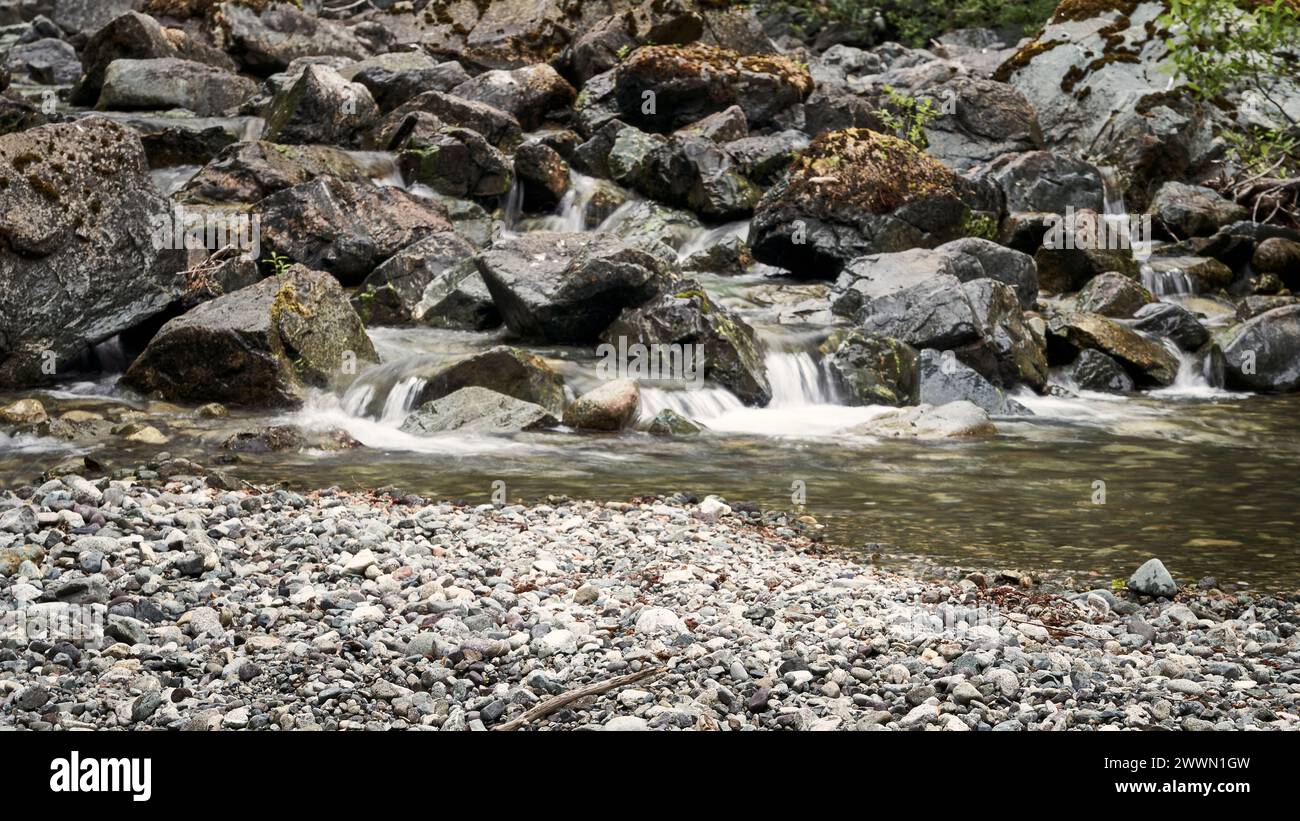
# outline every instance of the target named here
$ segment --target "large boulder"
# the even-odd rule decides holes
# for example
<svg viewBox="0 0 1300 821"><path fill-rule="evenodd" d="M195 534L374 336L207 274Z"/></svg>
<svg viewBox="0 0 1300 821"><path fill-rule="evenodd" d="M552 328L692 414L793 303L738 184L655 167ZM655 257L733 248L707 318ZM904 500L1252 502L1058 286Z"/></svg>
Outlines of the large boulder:
<svg viewBox="0 0 1300 821"><path fill-rule="evenodd" d="M278 254L313 268L329 271L346 284L357 284L397 251L430 234L452 230L445 209L433 201L413 196L399 189L362 183L351 183L332 177L324 176L272 195L258 203L257 210L261 217L262 243L267 252Z"/></svg>
<svg viewBox="0 0 1300 821"><path fill-rule="evenodd" d="M558 421L552 413L539 405L477 386L468 386L424 404L407 416L400 428L403 432L419 435L429 435L454 431L469 433L499 433L540 430L558 426Z"/></svg>
<svg viewBox="0 0 1300 821"><path fill-rule="evenodd" d="M220 4L217 20L218 36L226 51L248 72L262 76L284 70L294 60L303 57L328 55L360 60L370 55L368 48L352 31L340 23L308 14L290 3L248 4L236 0Z"/></svg>
<svg viewBox="0 0 1300 821"><path fill-rule="evenodd" d="M454 127L412 136L407 140L399 157L399 164L405 179L426 185L440 194L453 197L494 199L508 192L513 181L513 167L509 157L496 148L477 132L468 128Z"/></svg>
<svg viewBox="0 0 1300 821"><path fill-rule="evenodd" d="M522 129L515 116L487 104L464 99L438 91L426 91L401 104L377 124L369 142L372 147L387 150L398 150L413 136L436 131L443 127L461 127L476 131L494 146L503 149L512 149L522 140Z"/></svg>
<svg viewBox="0 0 1300 821"><path fill-rule="evenodd" d="M881 405L900 406L916 404L918 387L917 351L907 343L854 330L832 334L822 345L823 362L838 396L846 405L861 406Z"/></svg>
<svg viewBox="0 0 1300 821"><path fill-rule="evenodd" d="M435 327L464 330L486 330L498 327L502 324L502 318L472 257L464 259L430 278L419 300L412 308L410 316L412 321ZM405 259L405 252L401 252L393 259ZM420 264L417 257L412 257L410 261Z"/></svg>
<svg viewBox="0 0 1300 821"><path fill-rule="evenodd" d="M368 174L347 151L329 146L299 145L279 145L263 141L236 143L226 147L191 178L176 195L179 200L193 204L234 203L254 204L277 192L300 185L320 176L330 176L354 183L368 182Z"/></svg>
<svg viewBox="0 0 1300 821"><path fill-rule="evenodd" d="M68 124L46 125L0 138L0 386L21 386L45 383L91 346L139 325L162 311L179 296L180 282L175 274L186 266L184 250L166 250L153 242L154 221L168 213L168 204L152 185L140 139L128 129L96 116Z"/></svg>
<svg viewBox="0 0 1300 821"><path fill-rule="evenodd" d="M722 221L749 216L762 192L741 174L727 153L708 138L691 134L676 134L666 138L648 134L630 126L621 130L612 145L606 162L611 176L616 181L660 202L690 209L704 218Z"/></svg>
<svg viewBox="0 0 1300 821"><path fill-rule="evenodd" d="M1099 213L1104 212L1105 198L1103 178L1096 166L1074 157L1047 151L1031 151L1001 157L988 168L987 175L1002 191L1007 213L1036 212L1064 215L1069 211L1088 210Z"/></svg>
<svg viewBox="0 0 1300 821"><path fill-rule="evenodd" d="M393 52L369 58L339 69L340 76L367 87L381 111L389 112L417 95L431 90L447 92L470 79L469 73L455 60L439 62L423 52Z"/></svg>
<svg viewBox="0 0 1300 821"><path fill-rule="evenodd" d="M972 210L967 203L973 193L969 183L907 142L867 130L855 129L819 135L779 182L766 193L756 207L750 237L756 258L801 276L827 278L835 276L850 261L863 255L933 247L966 235Z"/></svg>
<svg viewBox="0 0 1300 821"><path fill-rule="evenodd" d="M331 275L294 265L281 274L204 303L163 326L122 378L124 384L145 394L176 401L256 407L284 407L300 405L310 387L324 388L348 380L366 363L377 362L379 357L341 287Z"/></svg>
<svg viewBox="0 0 1300 821"><path fill-rule="evenodd" d="M865 331L901 340L919 349L930 348L954 352L956 357L997 385L1009 386L1021 383L1040 388L1046 384L1047 364L1044 343L1025 321L1015 293L1009 286L991 279L975 279L964 283L952 275L940 274L916 284L864 302L857 314L857 322Z"/></svg>
<svg viewBox="0 0 1300 821"><path fill-rule="evenodd" d="M986 164L1006 154L1031 151L1042 147L1042 137L1035 111L1024 95L1012 86L986 79L961 75L933 89L933 96L943 101L939 116L926 128L927 152L958 171L966 171Z"/></svg>
<svg viewBox="0 0 1300 821"><path fill-rule="evenodd" d="M969 401L991 415L1000 416L1030 415L1028 409L1018 402L1009 398L1005 392L992 384L980 374L957 359L953 353L927 349L920 352L917 361L917 394L915 403L939 406L958 401Z"/></svg>
<svg viewBox="0 0 1300 821"><path fill-rule="evenodd" d="M1090 280L1078 294L1076 300L1078 311L1099 314L1106 317L1126 319L1131 318L1143 307L1156 301L1155 297L1143 286L1131 278L1116 272L1106 272Z"/></svg>
<svg viewBox="0 0 1300 821"><path fill-rule="evenodd" d="M1210 339L1210 333L1191 311L1177 303L1163 302L1152 302L1142 306L1134 313L1132 326L1134 329L1153 336L1171 339L1182 350L1192 352L1201 349Z"/></svg>
<svg viewBox="0 0 1300 821"><path fill-rule="evenodd" d="M648 46L637 49L616 68L614 96L622 119L650 131L669 132L734 105L742 108L751 127L760 127L772 124L777 115L806 98L813 89L813 81L807 70L789 58L766 54L741 56L735 52L698 43L687 46Z"/></svg>
<svg viewBox="0 0 1300 821"><path fill-rule="evenodd" d="M74 46L60 39L48 37L28 42L19 42L10 48L4 58L5 68L14 76L25 77L32 82L48 85L69 85L76 82L81 77L82 67Z"/></svg>
<svg viewBox="0 0 1300 821"><path fill-rule="evenodd" d="M458 265L465 265L475 254L474 247L454 232L447 231L430 235L407 246L388 259L367 276L352 298L352 304L367 325L398 325L411 321L430 284Z"/></svg>
<svg viewBox="0 0 1300 821"><path fill-rule="evenodd" d="M1169 386L1175 381L1179 366L1178 359L1162 345L1115 321L1096 314L1072 313L1053 316L1048 323L1049 333L1054 339L1078 351L1091 349L1105 353L1120 363L1140 386Z"/></svg>
<svg viewBox="0 0 1300 821"><path fill-rule="evenodd" d="M256 91L256 82L223 69L190 60L169 57L148 59L119 59L110 63L105 73L98 104L100 109L187 109L200 116L219 115L236 108Z"/></svg>
<svg viewBox="0 0 1300 821"><path fill-rule="evenodd" d="M563 419L565 425L578 430L609 431L620 431L635 422L640 403L640 393L638 383L632 379L615 379L603 383L579 397L566 408Z"/></svg>
<svg viewBox="0 0 1300 821"><path fill-rule="evenodd" d="M562 377L540 357L508 346L497 346L486 351L462 356L449 361L438 363L413 375L425 380L418 393L417 404L421 405L441 398L467 387L485 388L520 400L538 405L559 418L565 407L565 389Z"/></svg>
<svg viewBox="0 0 1300 821"><path fill-rule="evenodd" d="M1165 236L1178 240L1214 234L1222 227L1248 218L1247 208L1225 198L1213 189L1171 181L1165 183L1158 189L1146 213L1153 218L1154 227Z"/></svg>
<svg viewBox="0 0 1300 821"><path fill-rule="evenodd" d="M712 301L698 284L685 280L647 304L624 311L606 330L603 337L606 343L617 346L646 345L692 345L703 351L703 375L729 390L748 405L766 405L772 397L761 347L752 328L736 314Z"/></svg>
<svg viewBox="0 0 1300 821"><path fill-rule="evenodd" d="M1220 342L1226 359L1226 373L1229 385L1246 390L1272 392L1288 392L1300 389L1300 305L1291 305L1273 309L1254 317L1229 331Z"/></svg>
<svg viewBox="0 0 1300 821"><path fill-rule="evenodd" d="M661 258L613 239L598 235L536 232L499 242L479 256L478 264L484 280L508 328L522 336L554 342L580 344L594 341L624 309L642 306L669 286L674 273Z"/></svg>
<svg viewBox="0 0 1300 821"><path fill-rule="evenodd" d="M495 70L482 73L456 87L451 93L459 97L487 104L512 114L526 130L536 130L550 112L567 108L575 99L576 91L551 65L539 64L509 71Z"/></svg>
<svg viewBox="0 0 1300 821"><path fill-rule="evenodd" d="M277 95L263 113L266 120L265 139L279 143L359 145L362 130L369 127L377 119L379 111L368 89L363 85L347 81L335 71L326 67L313 65L306 68L294 84Z"/></svg>

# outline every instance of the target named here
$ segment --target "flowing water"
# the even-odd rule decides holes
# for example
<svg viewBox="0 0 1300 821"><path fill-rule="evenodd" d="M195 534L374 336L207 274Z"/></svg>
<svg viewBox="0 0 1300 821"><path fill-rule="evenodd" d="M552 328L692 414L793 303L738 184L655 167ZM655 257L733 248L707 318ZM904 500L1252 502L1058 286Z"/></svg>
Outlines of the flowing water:
<svg viewBox="0 0 1300 821"><path fill-rule="evenodd" d="M218 444L233 431L271 423L345 429L366 447L342 451L239 455L233 470L244 479L299 487L392 487L433 497L489 502L496 481L504 481L511 499L538 500L552 494L612 500L684 491L809 513L825 526L829 540L853 551L922 555L943 563L972 567L1047 568L1094 576L1100 585L1127 574L1147 557L1160 556L1179 577L1217 576L1221 581L1275 589L1300 587L1300 494L1296 489L1300 452L1295 430L1300 398L1229 394L1207 380L1202 361L1181 353L1178 383L1166 389L1127 397L1073 391L1066 395L1016 394L1036 415L997 420L999 435L981 440L926 443L848 436L843 431L885 410L842 405L827 379L817 349L830 329L776 322L779 306L823 294L825 286L781 280L760 268L740 277L699 277L713 298L747 317L761 338L774 399L766 408L750 408L717 386L645 385L642 418L670 407L707 428L699 437L667 438L634 432L593 436L562 430L505 436L411 436L398 429L418 398L429 364L510 341L503 331L476 333L413 327L370 330L384 363L367 369L336 392L319 392L299 411L274 416L235 412L230 419L197 419L190 410L141 400L115 387L113 347L102 352L102 374L34 394L53 409L87 408L119 419L126 410L143 410L171 439L165 450L211 464L223 460ZM111 464L136 464L160 450L113 437L91 448L52 439L0 435L0 487L30 481L55 460L88 452ZM592 182L579 177L553 216L530 222L506 207L505 231L536 227L573 230L587 225ZM591 349L522 345L550 361L575 394L596 386L599 376ZM744 222L698 230L677 249L682 256L745 230ZM1232 308L1201 297L1165 295L1192 301L1200 312L1225 318ZM366 158L375 179L397 185L383 156ZM619 208L596 230L612 230L627 211Z"/></svg>

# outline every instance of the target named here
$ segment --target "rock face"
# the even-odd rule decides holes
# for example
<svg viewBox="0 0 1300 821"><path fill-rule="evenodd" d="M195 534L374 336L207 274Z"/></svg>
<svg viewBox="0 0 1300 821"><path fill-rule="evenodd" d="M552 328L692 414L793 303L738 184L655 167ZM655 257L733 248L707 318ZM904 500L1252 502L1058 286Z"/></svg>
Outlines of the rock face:
<svg viewBox="0 0 1300 821"><path fill-rule="evenodd" d="M392 256L372 272L361 284L357 292L352 298L353 307L368 325L395 325L410 322L430 283L446 274L448 270L469 260L475 253L473 246L453 232L440 232L413 243Z"/></svg>
<svg viewBox="0 0 1300 821"><path fill-rule="evenodd" d="M1225 198L1212 189L1175 182L1166 182L1157 191L1147 211L1152 216L1154 226L1165 236L1178 240L1191 237L1212 235L1221 227L1248 218L1247 209Z"/></svg>
<svg viewBox="0 0 1300 821"><path fill-rule="evenodd" d="M565 392L563 379L540 357L506 346L498 346L484 352L468 355L440 364L421 374L426 381L417 401L422 404L441 398L466 387L481 387L541 406L557 417L562 414L565 406Z"/></svg>
<svg viewBox="0 0 1300 821"><path fill-rule="evenodd" d="M742 56L734 52L697 43L687 46L645 46L635 51L615 69L614 96L621 120L651 131L670 132L734 105L742 109L751 128L770 125L777 115L806 98L813 88L813 82L806 69L787 58L773 55Z"/></svg>
<svg viewBox="0 0 1300 821"><path fill-rule="evenodd" d="M1014 291L1002 283L989 279L978 279L963 283L951 275L943 274L863 304L857 315L859 325L868 332L899 339L919 349L953 350L958 358L995 383L1008 386L1020 383L1040 387L1046 384L1047 364L1043 343L1026 324Z"/></svg>
<svg viewBox="0 0 1300 821"><path fill-rule="evenodd" d="M771 399L771 391L760 347L752 328L738 316L712 301L698 284L686 280L643 306L626 310L606 330L603 337L608 344L691 345L702 352L704 376L725 387L748 405L766 405Z"/></svg>
<svg viewBox="0 0 1300 821"><path fill-rule="evenodd" d="M250 407L281 407L298 405L310 386L324 387L352 376L364 364L379 361L375 350L337 281L328 274L295 265L282 274L202 304L164 325L123 377L124 384L146 394L185 402L211 402Z"/></svg>
<svg viewBox="0 0 1300 821"><path fill-rule="evenodd" d="M346 284L358 283L393 254L425 236L452 230L445 211L437 202L416 197L396 188L375 186L368 183L348 183L333 177L320 177L265 198L257 207L261 215L263 248L313 268L329 271Z"/></svg>
<svg viewBox="0 0 1300 821"><path fill-rule="evenodd" d="M916 404L918 393L917 351L909 345L898 340L867 334L860 331L832 334L822 347L823 361L833 380L837 394L845 404L866 406L875 405L903 406Z"/></svg>
<svg viewBox="0 0 1300 821"><path fill-rule="evenodd" d="M141 141L129 130L96 116L68 124L48 125L0 137L0 313L0 386L21 386L45 383L61 369L90 346L142 323L159 312L180 295L176 273L184 267L184 252L157 248L152 241L154 220L168 212L168 205L151 184Z"/></svg>
<svg viewBox="0 0 1300 821"><path fill-rule="evenodd" d="M971 210L966 201L974 194L967 182L905 141L861 129L819 135L779 182L770 189L757 204L749 235L756 258L801 276L827 278L834 276L850 261L863 255L934 247L965 235Z"/></svg>
<svg viewBox="0 0 1300 821"><path fill-rule="evenodd" d="M361 131L375 123L379 110L365 85L348 81L326 66L309 65L294 84L276 95L263 114L267 122L265 136L270 142L296 144L326 144L347 146L359 144Z"/></svg>
<svg viewBox="0 0 1300 821"><path fill-rule="evenodd" d="M1239 325L1227 334L1221 344L1226 360L1226 374L1230 386L1248 390L1275 392L1286 392L1300 389L1300 305L1290 305L1269 310Z"/></svg>
<svg viewBox="0 0 1300 821"><path fill-rule="evenodd" d="M143 60L121 59L113 61L106 70L98 104L101 109L159 109L184 108L200 116L219 115L236 108L256 91L256 82L228 71L198 62L176 58L160 58Z"/></svg>
<svg viewBox="0 0 1300 821"><path fill-rule="evenodd" d="M595 341L623 309L641 306L668 287L673 273L662 260L642 250L626 247L618 241L596 235L536 232L495 244L477 258L480 272L508 328L522 336L562 343L583 343Z"/></svg>
<svg viewBox="0 0 1300 821"><path fill-rule="evenodd" d="M1178 370L1178 360L1161 345L1114 321L1095 314L1074 313L1052 317L1049 323L1049 333L1078 350L1097 350L1108 355L1120 363L1129 373L1138 385L1156 385L1167 386L1173 384Z"/></svg>
<svg viewBox="0 0 1300 821"><path fill-rule="evenodd" d="M1152 558L1143 564L1127 581L1128 588L1142 594L1159 597L1171 598L1178 593L1179 588L1171 575L1160 560L1156 558Z"/></svg>
<svg viewBox="0 0 1300 821"><path fill-rule="evenodd" d="M997 432L986 411L967 401L958 401L940 406L926 405L895 409L882 414L863 424L850 429L850 434L892 438L940 439L965 438L993 435Z"/></svg>
<svg viewBox="0 0 1300 821"><path fill-rule="evenodd" d="M537 430L555 427L558 423L554 415L539 405L480 387L470 386L455 391L443 397L426 403L407 417L400 428L404 432L419 435L429 435L454 431L473 433L496 433Z"/></svg>
<svg viewBox="0 0 1300 821"><path fill-rule="evenodd" d="M1156 301L1153 295L1133 279L1115 272L1106 272L1090 280L1077 297L1078 310L1087 313L1094 313L1113 318L1131 318L1143 307Z"/></svg>
<svg viewBox="0 0 1300 821"><path fill-rule="evenodd" d="M565 411L563 419L565 425L580 430L607 431L619 431L629 426L636 418L640 401L640 393L637 381L630 379L616 379L604 383L576 399Z"/></svg>
<svg viewBox="0 0 1300 821"><path fill-rule="evenodd" d="M1027 408L1007 396L1005 392L993 385L981 375L961 362L950 352L942 352L932 349L920 351L917 364L917 403L939 406L958 401L967 401L979 407L990 415L1003 416L1031 415Z"/></svg>

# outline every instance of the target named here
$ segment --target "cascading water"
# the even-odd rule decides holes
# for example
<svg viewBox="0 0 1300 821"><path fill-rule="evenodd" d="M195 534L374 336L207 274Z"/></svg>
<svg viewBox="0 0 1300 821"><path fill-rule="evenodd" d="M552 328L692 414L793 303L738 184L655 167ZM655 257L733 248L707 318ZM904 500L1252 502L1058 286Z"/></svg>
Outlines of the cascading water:
<svg viewBox="0 0 1300 821"><path fill-rule="evenodd" d="M1150 241L1148 237L1143 237L1141 221L1133 219L1128 211L1117 171L1110 167L1099 167L1103 184L1104 218L1112 230L1127 232L1130 246L1136 251ZM1139 264L1140 280L1143 286L1157 297L1194 295L1197 291L1195 279L1184 271L1176 269L1156 270L1143 255L1135 253Z"/></svg>

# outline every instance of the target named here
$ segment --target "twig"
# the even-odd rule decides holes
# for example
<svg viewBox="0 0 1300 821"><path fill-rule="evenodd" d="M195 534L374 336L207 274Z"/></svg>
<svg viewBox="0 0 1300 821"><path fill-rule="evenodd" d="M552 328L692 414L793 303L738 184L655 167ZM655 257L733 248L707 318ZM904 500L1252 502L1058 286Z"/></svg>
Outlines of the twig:
<svg viewBox="0 0 1300 821"><path fill-rule="evenodd" d="M541 718L545 717L578 700L588 696L602 694L632 684L659 676L666 671L667 667L654 667L599 682L595 682L566 692L545 701L532 708L517 718L494 727L493 731L513 731Z"/></svg>

